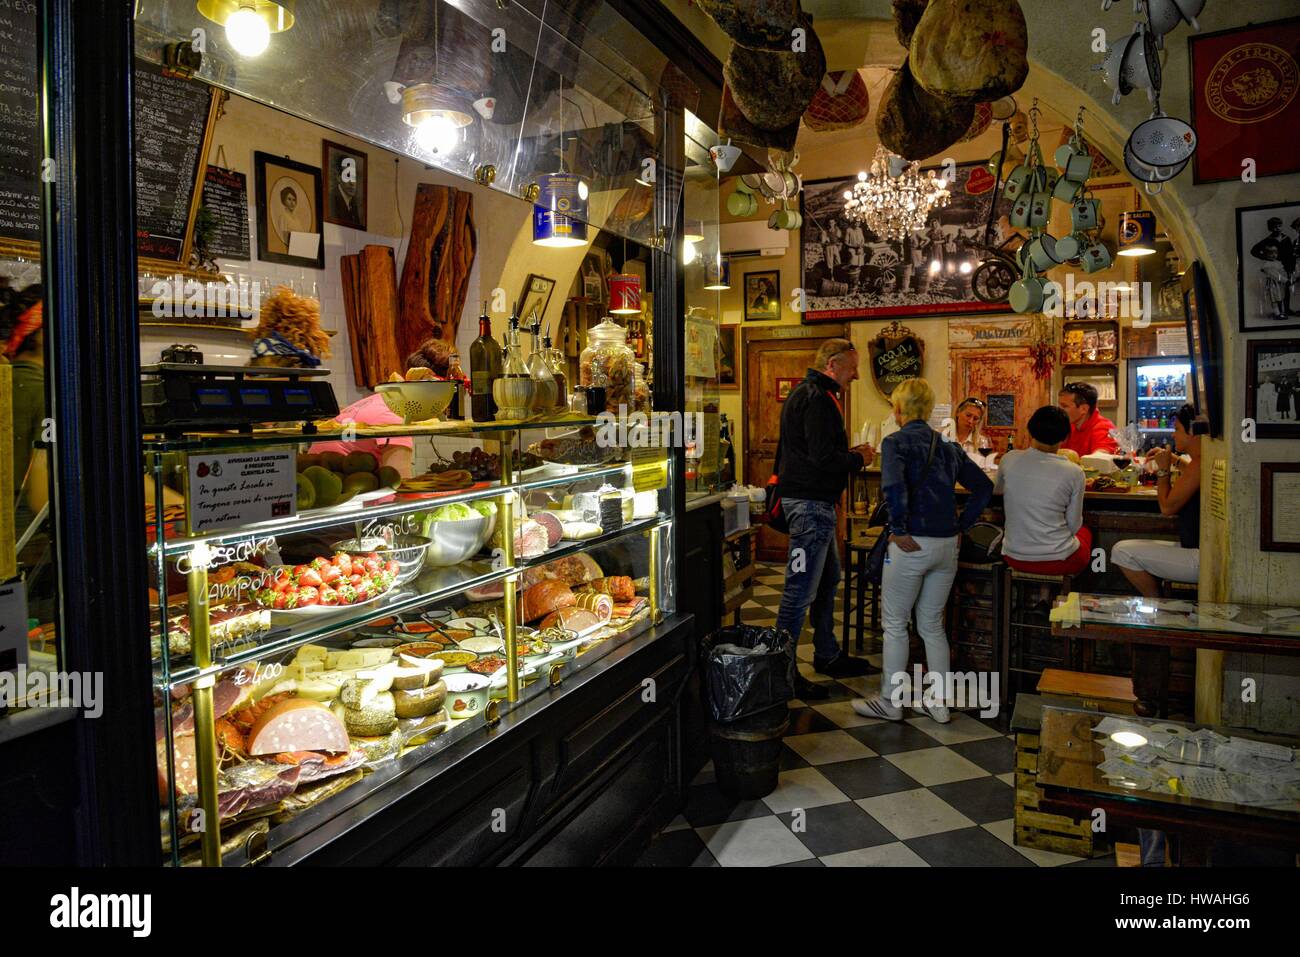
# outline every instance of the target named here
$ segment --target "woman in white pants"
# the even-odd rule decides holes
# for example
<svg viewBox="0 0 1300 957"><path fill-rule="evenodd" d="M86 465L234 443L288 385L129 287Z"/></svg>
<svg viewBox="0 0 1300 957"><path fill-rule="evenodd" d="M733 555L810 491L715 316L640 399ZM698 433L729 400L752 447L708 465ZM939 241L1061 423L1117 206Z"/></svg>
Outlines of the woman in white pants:
<svg viewBox="0 0 1300 957"><path fill-rule="evenodd" d="M903 381L892 393L893 412L900 429L882 441L882 493L889 507L889 546L881 586L884 644L881 695L851 702L855 712L867 717L901 720L903 701L907 698L908 623L915 609L918 630L925 645L928 670L947 687L950 657L943 621L945 606L956 573L961 532L976 522L991 498L994 484L957 444L943 441L927 422L936 400L929 384L918 378ZM942 724L949 720L947 695L927 696L926 713ZM958 518L954 488L959 481L971 494Z"/></svg>

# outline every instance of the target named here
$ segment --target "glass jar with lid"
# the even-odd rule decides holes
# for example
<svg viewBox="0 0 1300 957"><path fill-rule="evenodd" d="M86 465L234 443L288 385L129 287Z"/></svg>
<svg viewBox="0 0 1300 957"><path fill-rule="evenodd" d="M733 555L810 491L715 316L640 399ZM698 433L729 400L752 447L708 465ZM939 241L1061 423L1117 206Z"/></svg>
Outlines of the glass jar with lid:
<svg viewBox="0 0 1300 957"><path fill-rule="evenodd" d="M627 344L626 329L608 317L589 330L587 344L580 356L579 365L580 384L587 386L604 386L606 399L605 410L589 409L591 415L603 411L618 412L621 404L627 413L635 410L635 354Z"/></svg>
<svg viewBox="0 0 1300 957"><path fill-rule="evenodd" d="M651 407L649 388L645 380L645 364L638 361L635 365L634 380L634 405L635 411L649 414Z"/></svg>

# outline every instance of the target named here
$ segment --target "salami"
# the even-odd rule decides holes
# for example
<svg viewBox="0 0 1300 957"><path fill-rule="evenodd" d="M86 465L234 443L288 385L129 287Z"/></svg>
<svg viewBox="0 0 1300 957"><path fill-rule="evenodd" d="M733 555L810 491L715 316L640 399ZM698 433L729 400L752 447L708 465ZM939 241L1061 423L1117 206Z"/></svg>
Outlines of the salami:
<svg viewBox="0 0 1300 957"><path fill-rule="evenodd" d="M174 739L174 781L176 796L183 797L197 793L198 788L196 748L194 734L177 735ZM166 741L159 740L156 745L157 757L157 777L161 804L166 804L168 799L168 788L166 754Z"/></svg>
<svg viewBox="0 0 1300 957"><path fill-rule="evenodd" d="M247 745L249 755L262 755L288 751L314 751L345 752L350 749L347 733L337 718L323 704L300 698L291 698L277 704L261 715L248 734Z"/></svg>
<svg viewBox="0 0 1300 957"><path fill-rule="evenodd" d="M595 592L611 596L615 604L630 602L635 598L635 587L632 578L628 576L611 576L587 582L585 588Z"/></svg>

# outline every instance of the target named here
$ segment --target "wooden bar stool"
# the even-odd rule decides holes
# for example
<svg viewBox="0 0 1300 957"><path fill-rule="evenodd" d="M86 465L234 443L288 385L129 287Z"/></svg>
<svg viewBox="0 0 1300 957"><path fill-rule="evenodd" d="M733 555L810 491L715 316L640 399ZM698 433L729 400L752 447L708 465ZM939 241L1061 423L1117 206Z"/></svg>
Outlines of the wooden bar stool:
<svg viewBox="0 0 1300 957"><path fill-rule="evenodd" d="M850 649L850 633L855 636L856 649L860 652L865 651L865 632L867 628L867 617L866 604L869 591L871 600L870 623L871 630L878 633L880 629L880 586L866 581L867 555L885 529L881 528L861 528L847 539L843 601L843 627L842 650L847 654Z"/></svg>
<svg viewBox="0 0 1300 957"><path fill-rule="evenodd" d="M1057 598L1071 592L1072 576L1032 573L1011 568L1003 611L1003 633L1007 639L1009 677L1013 692L1028 691L1045 668L1074 667L1074 649L1070 638L1053 635L1049 618L1051 608Z"/></svg>

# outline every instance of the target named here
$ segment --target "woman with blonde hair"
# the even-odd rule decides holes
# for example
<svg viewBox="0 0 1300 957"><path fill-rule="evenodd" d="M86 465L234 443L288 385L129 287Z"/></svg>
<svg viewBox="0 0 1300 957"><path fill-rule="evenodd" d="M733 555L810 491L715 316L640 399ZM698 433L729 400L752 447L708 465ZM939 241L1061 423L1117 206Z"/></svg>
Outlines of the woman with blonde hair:
<svg viewBox="0 0 1300 957"><path fill-rule="evenodd" d="M943 441L927 422L935 403L934 391L924 379L916 378L901 382L891 394L894 418L900 428L882 441L882 493L889 511L889 541L881 588L884 645L880 696L852 701L853 710L866 717L899 721L903 715L901 705L907 697L908 623L915 609L917 627L925 646L928 670L947 687L950 653L942 620L957 568L960 533L976 522L991 498L994 485L958 444ZM935 700L927 693L925 712L939 724L950 721L946 693ZM957 516L955 486L959 482L971 493L964 509Z"/></svg>

